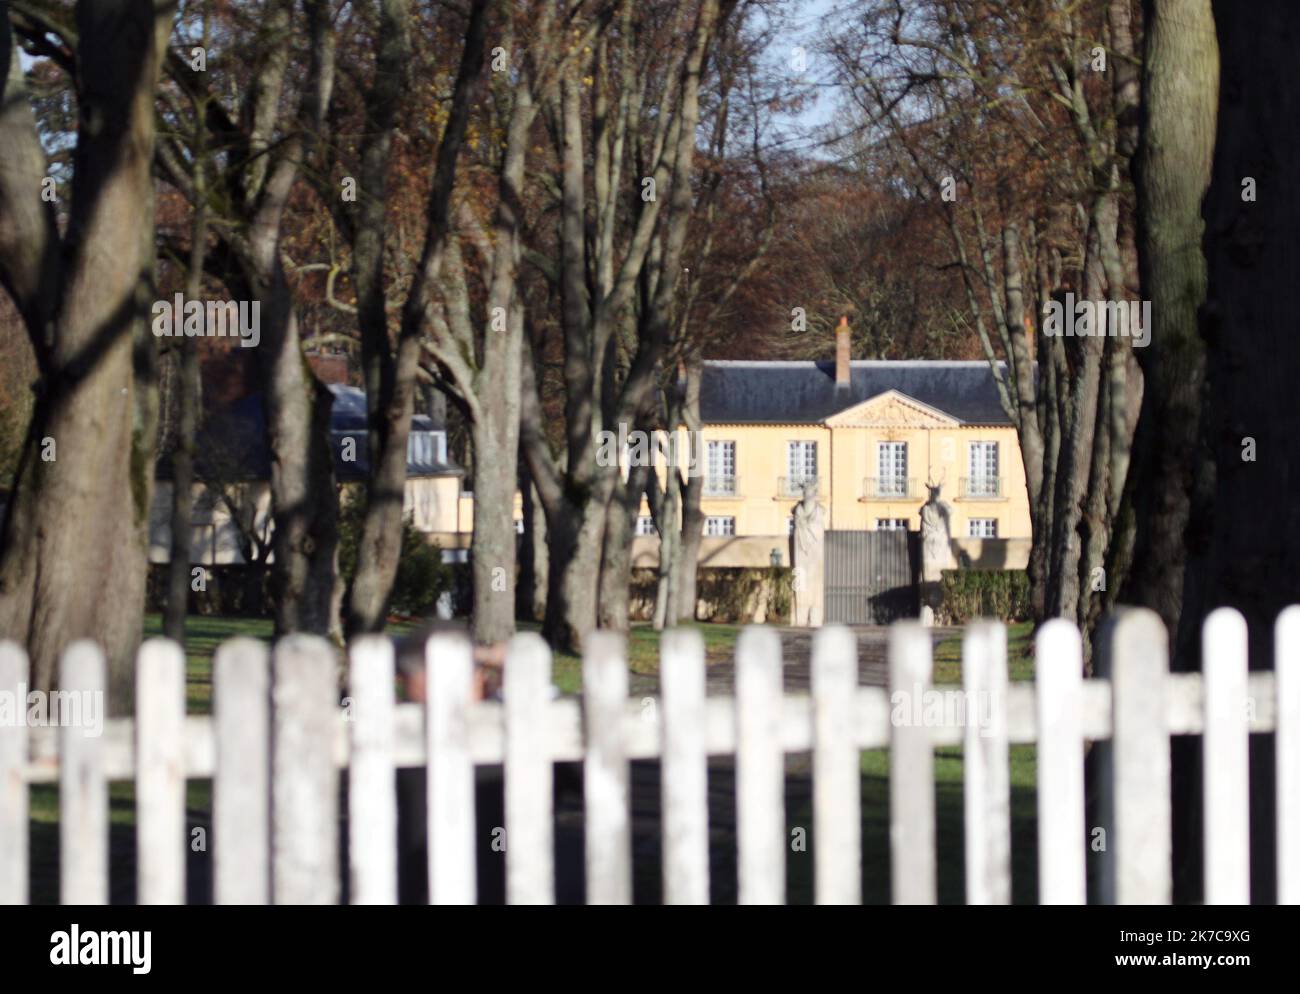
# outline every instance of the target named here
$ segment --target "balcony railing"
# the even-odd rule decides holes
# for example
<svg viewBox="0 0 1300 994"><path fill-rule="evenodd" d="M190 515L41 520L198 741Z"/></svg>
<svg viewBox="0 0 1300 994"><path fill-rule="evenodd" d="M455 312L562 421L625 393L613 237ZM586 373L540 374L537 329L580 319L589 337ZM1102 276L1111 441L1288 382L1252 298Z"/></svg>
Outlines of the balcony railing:
<svg viewBox="0 0 1300 994"><path fill-rule="evenodd" d="M736 497L739 493L737 476L732 475L727 476L710 476L705 478L703 493L703 497Z"/></svg>
<svg viewBox="0 0 1300 994"><path fill-rule="evenodd" d="M1003 481L1001 477L983 476L985 477L960 478L959 485L959 497L963 499L976 500L988 500L999 499L1003 497Z"/></svg>
<svg viewBox="0 0 1300 994"><path fill-rule="evenodd" d="M805 486L810 487L815 494L820 494L820 479L816 476L811 475L807 476L778 477L778 496L784 498L803 498Z"/></svg>
<svg viewBox="0 0 1300 994"><path fill-rule="evenodd" d="M865 500L911 500L917 497L916 479L897 477L878 477L864 479L863 495Z"/></svg>

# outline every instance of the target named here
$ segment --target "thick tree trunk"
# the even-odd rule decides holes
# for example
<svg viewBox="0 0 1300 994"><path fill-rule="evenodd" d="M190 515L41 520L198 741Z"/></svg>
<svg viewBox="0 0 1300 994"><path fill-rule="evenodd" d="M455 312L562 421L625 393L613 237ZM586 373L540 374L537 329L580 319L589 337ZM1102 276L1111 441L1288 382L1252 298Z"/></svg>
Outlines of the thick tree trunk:
<svg viewBox="0 0 1300 994"><path fill-rule="evenodd" d="M0 273L27 321L45 377L7 515L0 569L0 632L26 643L32 663L31 688L49 690L56 686L58 653L73 639L88 637L104 647L109 658L110 704L117 712L129 705L144 602L148 516L152 485L156 408L150 364L154 343L147 338L147 316L152 297L154 91L175 5L138 0L84 0L76 6L77 34L94 41L78 51L80 121L74 163L73 200L59 274L49 254L56 234L43 223L40 179L25 189L16 185L32 178L21 171L0 181L0 229L21 211L39 238L18 247L0 233ZM0 67L5 73L0 111L0 145L6 146L0 166L40 164L5 11L0 11ZM33 316L50 322L33 328Z"/></svg>
<svg viewBox="0 0 1300 994"><path fill-rule="evenodd" d="M1217 1L1212 6L1222 69L1211 185L1205 204L1208 289L1205 311L1206 393L1201 422L1203 435L1213 455L1214 477L1194 493L1188 532L1189 559L1178 643L1179 655L1192 656L1201 619L1208 610L1225 605L1239 609L1247 619L1251 668L1272 668L1275 616L1286 606L1300 601L1300 504L1295 497L1300 476L1300 408L1295 399L1300 360L1292 286L1300 263L1300 198L1290 165L1300 159L1300 109L1294 99L1279 97L1294 91L1295 61L1293 42L1300 30L1300 7L1285 0L1245 5ZM1271 736L1251 736L1251 898L1264 904L1275 900L1275 827L1274 744ZM1247 179L1255 181L1255 200L1248 199Z"/></svg>
<svg viewBox="0 0 1300 994"><path fill-rule="evenodd" d="M1200 446L1199 429L1205 366L1205 345L1198 326L1208 284L1202 246L1205 229L1201 207L1210 182L1218 93L1218 52L1209 0L1174 3L1152 0L1146 4L1146 51L1144 60L1142 133L1135 165L1142 294L1150 303L1153 326L1149 346L1137 351L1146 381L1135 447L1137 468L1130 489L1134 506L1136 533L1130 571L1121 600L1155 609L1171 632L1176 631L1181 611L1186 531L1195 481L1203 476L1208 455Z"/></svg>
<svg viewBox="0 0 1300 994"><path fill-rule="evenodd" d="M488 645L506 641L515 631L516 534L513 518L514 497L517 481L517 466L515 458L506 458L506 453L517 453L517 441L512 437L517 431L518 410L503 402L496 411L487 411L483 420L473 425L474 463L474 500L472 560L472 575L474 598L473 630L476 641Z"/></svg>
<svg viewBox="0 0 1300 994"><path fill-rule="evenodd" d="M1134 162L1138 215L1139 268L1143 299L1151 302L1151 344L1137 351L1144 379L1140 418L1134 441L1134 469L1125 494L1124 531L1119 533L1112 558L1127 570L1118 600L1153 608L1170 630L1174 670L1198 670L1197 632L1202 616L1201 602L1194 596L1184 601L1184 593L1198 582L1188 561L1187 539L1196 491L1212 486L1213 468L1202 432L1205 348L1200 322L1207 286L1202 203L1210 184L1218 97L1218 51L1210 0L1177 3L1149 0L1146 4L1140 140ZM1179 901L1200 899L1203 838L1200 743L1179 739L1172 743L1175 886Z"/></svg>

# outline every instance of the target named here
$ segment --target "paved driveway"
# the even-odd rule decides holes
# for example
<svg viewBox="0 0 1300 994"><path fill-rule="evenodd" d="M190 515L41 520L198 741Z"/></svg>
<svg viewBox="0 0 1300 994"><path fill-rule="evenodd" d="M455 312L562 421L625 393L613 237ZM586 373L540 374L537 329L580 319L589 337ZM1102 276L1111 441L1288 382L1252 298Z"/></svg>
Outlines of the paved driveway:
<svg viewBox="0 0 1300 994"><path fill-rule="evenodd" d="M779 632L782 640L784 667L784 685L787 693L805 693L809 691L812 629L780 628ZM866 686L887 686L887 650L888 628L884 626L853 626L858 642L859 684ZM707 692L711 695L729 695L733 693L735 667L733 658L711 662L706 671ZM630 688L633 695L653 695L658 693L658 675L632 674ZM932 642L934 646L960 632L961 628L937 627L932 630Z"/></svg>

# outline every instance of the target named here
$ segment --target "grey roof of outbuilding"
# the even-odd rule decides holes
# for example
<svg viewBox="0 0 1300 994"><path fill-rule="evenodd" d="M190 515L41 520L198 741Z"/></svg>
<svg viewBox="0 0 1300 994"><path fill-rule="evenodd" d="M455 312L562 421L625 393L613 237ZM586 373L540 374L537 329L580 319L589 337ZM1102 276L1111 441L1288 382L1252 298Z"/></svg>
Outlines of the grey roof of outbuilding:
<svg viewBox="0 0 1300 994"><path fill-rule="evenodd" d="M270 456L266 441L265 414L261 393L255 393L206 418L196 440L196 471L200 479L269 480L271 469ZM365 395L359 388L335 384L330 386L334 399L331 410L330 438L336 478L344 482L365 478L370 475ZM407 477L465 476L465 470L453 462L407 459ZM446 429L422 413L412 416L411 431L441 431ZM156 478L170 480L172 473L169 454L163 453L156 462ZM347 438L353 438L353 459L343 460L343 447Z"/></svg>
<svg viewBox="0 0 1300 994"><path fill-rule="evenodd" d="M1002 408L989 364L983 361L873 360L850 363L850 384L836 388L834 361L705 361L701 389L701 417L706 424L816 424L880 394L895 390L969 425L1007 425L1011 423Z"/></svg>

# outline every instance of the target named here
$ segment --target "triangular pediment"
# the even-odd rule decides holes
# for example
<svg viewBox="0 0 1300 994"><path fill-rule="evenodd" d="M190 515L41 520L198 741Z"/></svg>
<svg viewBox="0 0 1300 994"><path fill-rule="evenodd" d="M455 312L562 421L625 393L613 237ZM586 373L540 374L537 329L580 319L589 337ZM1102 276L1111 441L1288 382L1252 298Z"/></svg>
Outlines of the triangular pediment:
<svg viewBox="0 0 1300 994"><path fill-rule="evenodd" d="M831 427L855 427L878 428L909 427L926 428L955 427L961 425L958 420L895 389L891 389L858 404L827 419L825 423Z"/></svg>

